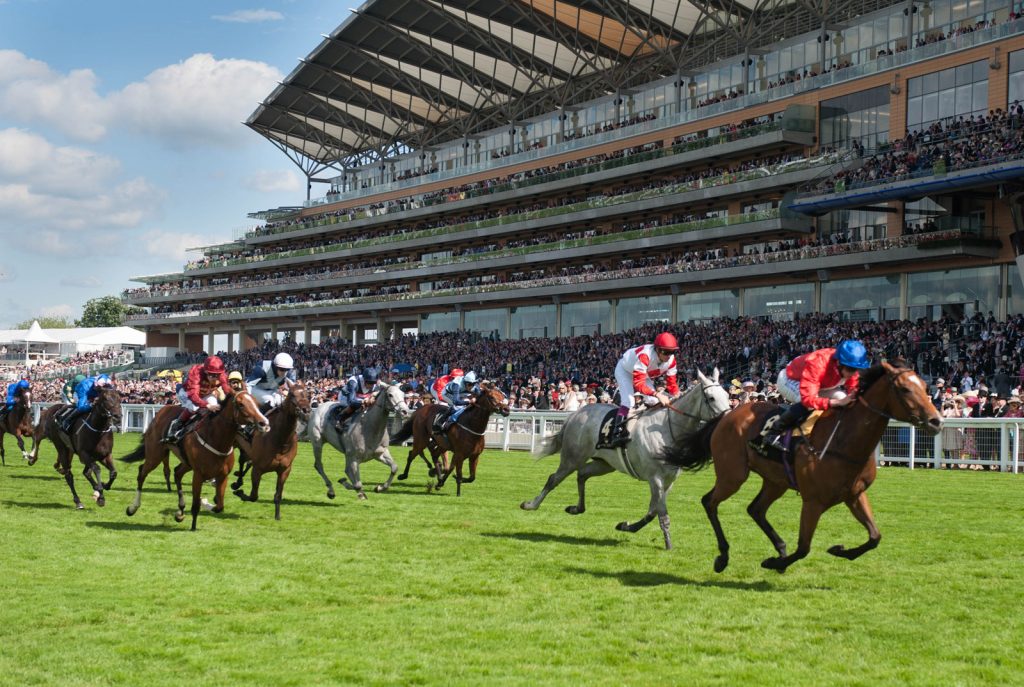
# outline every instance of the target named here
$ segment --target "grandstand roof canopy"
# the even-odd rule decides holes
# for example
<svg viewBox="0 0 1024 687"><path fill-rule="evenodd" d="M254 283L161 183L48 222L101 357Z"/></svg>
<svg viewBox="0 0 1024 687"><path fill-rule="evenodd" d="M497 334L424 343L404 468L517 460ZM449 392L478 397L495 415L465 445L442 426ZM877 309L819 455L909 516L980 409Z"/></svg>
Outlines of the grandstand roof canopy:
<svg viewBox="0 0 1024 687"><path fill-rule="evenodd" d="M265 100L245 123L282 149L311 176L326 168L364 163L468 136L676 75L685 74L720 60L893 4L875 0L368 0L319 44Z"/></svg>

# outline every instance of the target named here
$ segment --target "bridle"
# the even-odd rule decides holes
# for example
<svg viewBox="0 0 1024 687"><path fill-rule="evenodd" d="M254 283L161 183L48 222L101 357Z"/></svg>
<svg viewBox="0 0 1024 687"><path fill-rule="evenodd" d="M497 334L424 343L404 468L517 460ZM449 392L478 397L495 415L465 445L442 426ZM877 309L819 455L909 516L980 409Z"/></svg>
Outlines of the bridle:
<svg viewBox="0 0 1024 687"><path fill-rule="evenodd" d="M722 414L720 413L715 413L712 404L712 398L709 393L709 390L715 387L723 388L719 382L710 382L705 385L701 380L701 407L707 407L713 414L709 417L704 417L700 412L700 406L696 415L679 409L672 404L665 406L671 411L690 419L696 420L698 428ZM668 422L669 433L673 443L677 442L672 422Z"/></svg>
<svg viewBox="0 0 1024 687"><path fill-rule="evenodd" d="M903 399L899 393L895 394L897 400L910 419L906 421L915 427L920 428L927 424L926 420L914 413ZM857 398L857 402L861 403L871 412L888 420L895 421L900 421L899 419L888 413L871 405L862 394L858 394ZM897 381L902 375L915 372L911 369L904 369L894 373L886 372L886 376L890 381L890 388L889 393L891 394L897 389Z"/></svg>

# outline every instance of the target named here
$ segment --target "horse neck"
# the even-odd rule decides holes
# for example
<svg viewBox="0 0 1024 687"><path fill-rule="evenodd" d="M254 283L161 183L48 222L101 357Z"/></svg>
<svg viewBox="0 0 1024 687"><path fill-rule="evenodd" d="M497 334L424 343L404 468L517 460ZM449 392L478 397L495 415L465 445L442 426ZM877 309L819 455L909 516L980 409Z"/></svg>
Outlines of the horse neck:
<svg viewBox="0 0 1024 687"><path fill-rule="evenodd" d="M704 388L702 383L698 382L683 392L679 398L672 402L671 407L679 412L669 411L668 423L675 423L677 427L681 425L683 432L692 425L697 425L700 421L699 416L700 404L703 394Z"/></svg>
<svg viewBox="0 0 1024 687"><path fill-rule="evenodd" d="M219 412L209 417L204 424L209 428L208 433L204 438L209 442L216 442L234 434L236 428L236 424L234 419L235 407L237 400L233 395L230 400L227 400ZM204 427L200 427L196 431L198 434Z"/></svg>
<svg viewBox="0 0 1024 687"><path fill-rule="evenodd" d="M828 424L822 426L821 430L827 430L827 434L814 443L817 449L822 450L832 434L829 452L840 452L854 458L866 460L872 455L874 447L878 445L888 424L888 418L870 409L882 410L882 406L888 391L885 384L880 379L861 396L861 400L832 415ZM818 438L821 433L816 428L812 433L812 438Z"/></svg>
<svg viewBox="0 0 1024 687"><path fill-rule="evenodd" d="M487 424L490 416L494 411L476 404L472 404L462 415L459 420L461 424L470 429L476 431L481 431Z"/></svg>
<svg viewBox="0 0 1024 687"><path fill-rule="evenodd" d="M268 438L274 445L282 445L290 441L291 436L295 433L298 421L298 415L297 408L293 402L289 401L280 406L276 417L271 420Z"/></svg>
<svg viewBox="0 0 1024 687"><path fill-rule="evenodd" d="M369 437L370 433L374 435L378 433L382 436L387 426L387 417L389 413L386 407L386 399L378 399L371 407L364 411L360 424L364 431L364 438Z"/></svg>

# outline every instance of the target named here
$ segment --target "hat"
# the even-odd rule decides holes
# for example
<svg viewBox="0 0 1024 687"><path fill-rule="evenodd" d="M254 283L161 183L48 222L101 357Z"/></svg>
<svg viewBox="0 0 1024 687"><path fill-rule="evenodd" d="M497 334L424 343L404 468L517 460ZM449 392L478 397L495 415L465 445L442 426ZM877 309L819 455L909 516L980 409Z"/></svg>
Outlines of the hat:
<svg viewBox="0 0 1024 687"><path fill-rule="evenodd" d="M749 386L750 387L755 387L756 389L756 384L751 380L747 379L742 382L742 387L745 388Z"/></svg>
<svg viewBox="0 0 1024 687"><path fill-rule="evenodd" d="M235 370L231 372L228 376L228 381L235 380L244 381L244 378L240 371Z"/></svg>
<svg viewBox="0 0 1024 687"><path fill-rule="evenodd" d="M1021 398L1018 396L1011 396L1008 400L1008 404L1021 404L1022 402Z"/></svg>
<svg viewBox="0 0 1024 687"><path fill-rule="evenodd" d="M936 379L935 384L937 386L942 386L946 383L944 379L940 377L941 378Z"/></svg>

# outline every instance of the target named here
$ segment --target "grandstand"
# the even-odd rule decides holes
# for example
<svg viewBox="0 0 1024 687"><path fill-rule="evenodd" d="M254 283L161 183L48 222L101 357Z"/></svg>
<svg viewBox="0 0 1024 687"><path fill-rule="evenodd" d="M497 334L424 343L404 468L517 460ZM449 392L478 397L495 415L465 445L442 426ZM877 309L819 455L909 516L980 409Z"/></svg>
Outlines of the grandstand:
<svg viewBox="0 0 1024 687"><path fill-rule="evenodd" d="M324 194L293 207L251 213L264 223L227 243L209 246L178 272L136 278L145 286L124 292L125 302L148 309L127 319L146 331L150 350L213 351L213 336L227 334L228 350L244 350L283 333L306 343L331 335L359 343L377 343L408 333L469 331L506 339L615 333L657 322L684 322L741 316L779 320L825 311L856 322L1024 313L1024 294L1015 260L1024 246L1019 202L1024 165L1024 22L1017 7L1004 0L802 3L779 0L513 2L369 0L319 44L249 118L246 124L284 152Z"/></svg>

